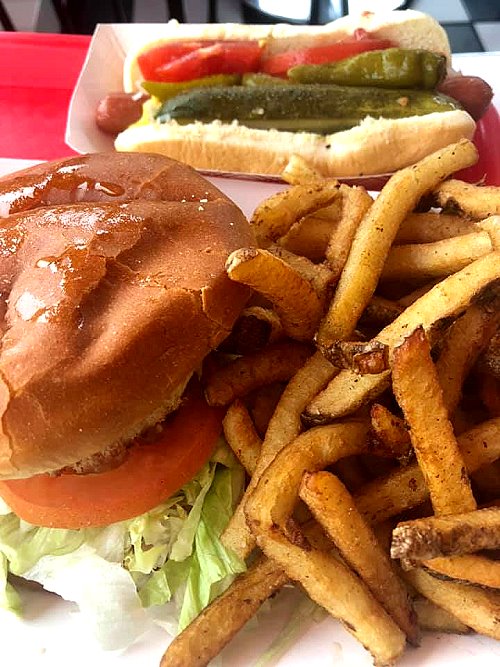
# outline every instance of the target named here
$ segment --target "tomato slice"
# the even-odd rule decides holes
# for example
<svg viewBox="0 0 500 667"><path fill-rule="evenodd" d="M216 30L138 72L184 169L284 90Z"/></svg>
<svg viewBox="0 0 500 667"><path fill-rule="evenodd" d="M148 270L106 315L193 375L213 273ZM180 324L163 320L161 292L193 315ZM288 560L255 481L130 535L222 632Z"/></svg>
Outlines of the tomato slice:
<svg viewBox="0 0 500 667"><path fill-rule="evenodd" d="M311 64L321 64L338 61L366 51L386 49L392 47L393 43L388 40L378 39L361 36L360 37L346 40L329 45L306 48L298 51L294 51L286 52L274 55L263 61L261 70L269 75L285 77L290 68L298 65Z"/></svg>
<svg viewBox="0 0 500 667"><path fill-rule="evenodd" d="M167 52L165 61L158 63L159 53L154 53L147 65L139 63L142 71L146 78L153 81L176 82L186 81L216 74L241 74L258 70L260 65L260 58L263 46L257 41L249 40L242 41L208 42L198 43L198 48L190 48L183 53L176 56ZM148 59L148 54L144 54L143 61Z"/></svg>
<svg viewBox="0 0 500 667"><path fill-rule="evenodd" d="M125 461L118 467L101 473L84 475L64 474L56 477L44 474L25 479L0 481L0 495L16 514L30 523L42 526L73 529L85 527L106 525L139 515L153 508L169 497L194 476L211 456L222 427L222 412L207 405L198 386L189 388L188 394L178 411L165 422L160 439L151 444L134 443Z"/></svg>
<svg viewBox="0 0 500 667"><path fill-rule="evenodd" d="M153 48L140 54L137 58L138 65L145 80L157 80L150 77L155 76L156 70L163 65L167 64L192 52L215 43L214 40L199 40L195 41L170 42Z"/></svg>

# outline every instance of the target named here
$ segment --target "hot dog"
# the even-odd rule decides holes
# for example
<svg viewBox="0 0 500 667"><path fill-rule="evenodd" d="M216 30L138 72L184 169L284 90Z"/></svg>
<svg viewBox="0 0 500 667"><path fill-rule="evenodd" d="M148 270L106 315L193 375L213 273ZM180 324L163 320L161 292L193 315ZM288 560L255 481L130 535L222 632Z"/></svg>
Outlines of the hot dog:
<svg viewBox="0 0 500 667"><path fill-rule="evenodd" d="M128 54L124 66L124 92L135 93L153 69L158 80L166 77L175 94L161 108L156 99L156 85L147 88L153 95L140 122L134 124L116 136L115 146L118 151L155 151L183 161L199 169L272 175L279 175L292 154L299 154L325 175L358 176L390 172L417 161L438 148L463 138L472 138L476 124L469 111L478 118L490 102L492 93L488 85L480 79L476 81L473 96L467 93L468 82L438 76L431 91L409 91L410 86L391 83L395 90L380 89L375 76L364 88L336 83L323 85L295 80L296 65L344 60L354 53L357 59L372 60L387 49L426 50L441 60L444 73L450 69L450 48L446 33L434 19L420 12L406 10L381 14L365 13L356 17L347 16L324 26L250 26L230 24L195 26L167 23L165 40L140 46ZM207 75L232 73L238 75L255 70L281 77L251 90L241 86L221 89L219 84L205 88ZM330 105L332 94L338 100L346 96L349 119L334 120ZM258 58L253 51L242 66L239 52L251 44L258 45ZM184 90L179 58L187 65L188 90ZM171 61L158 64L155 60L166 46ZM317 116L324 105L327 122L317 125ZM233 97L239 110L243 110L236 121L233 115ZM211 71L210 62L222 62L222 69ZM391 66L397 73L396 82L406 65ZM439 85L451 95L442 97L435 90ZM429 98L437 107L426 108ZM296 122L294 114L307 117ZM311 103L304 113L304 100ZM229 52L225 60L219 53ZM292 122L287 116L292 109ZM388 118L383 116L389 106Z"/></svg>

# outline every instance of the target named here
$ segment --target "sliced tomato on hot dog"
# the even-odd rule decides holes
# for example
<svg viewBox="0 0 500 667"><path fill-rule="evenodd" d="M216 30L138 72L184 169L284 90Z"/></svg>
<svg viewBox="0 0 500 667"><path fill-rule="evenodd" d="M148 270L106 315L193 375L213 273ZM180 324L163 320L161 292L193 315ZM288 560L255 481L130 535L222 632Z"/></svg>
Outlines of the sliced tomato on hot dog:
<svg viewBox="0 0 500 667"><path fill-rule="evenodd" d="M156 47L139 55L138 64L145 79L152 81L177 82L195 79L217 74L242 74L248 72L258 71L260 67L260 59L263 46L258 40L243 40L239 41L206 41L170 43Z"/></svg>
<svg viewBox="0 0 500 667"><path fill-rule="evenodd" d="M288 51L271 56L262 62L261 71L274 76L286 76L288 70L297 65L315 65L342 60L366 51L387 49L395 45L390 40L370 38L366 33L362 33L352 38L332 44L306 48L296 51Z"/></svg>

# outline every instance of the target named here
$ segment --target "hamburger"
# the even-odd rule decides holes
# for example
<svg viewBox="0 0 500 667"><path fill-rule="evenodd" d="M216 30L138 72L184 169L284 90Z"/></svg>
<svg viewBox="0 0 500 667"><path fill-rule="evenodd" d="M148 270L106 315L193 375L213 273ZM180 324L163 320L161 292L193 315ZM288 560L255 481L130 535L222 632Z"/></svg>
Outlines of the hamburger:
<svg viewBox="0 0 500 667"><path fill-rule="evenodd" d="M2 348L0 354L0 606L18 610L19 598L7 578L10 573L31 580L79 604L103 647L112 650L129 644L149 627L152 618L144 609L177 598L181 627L189 622L231 576L245 566L217 542L243 483L242 473L220 440L222 413L206 404L197 377L205 357L225 339L248 297L247 289L227 279L224 267L227 256L237 248L254 244L252 233L241 211L221 192L187 166L159 155L113 153L82 156L40 165L0 179Z"/></svg>

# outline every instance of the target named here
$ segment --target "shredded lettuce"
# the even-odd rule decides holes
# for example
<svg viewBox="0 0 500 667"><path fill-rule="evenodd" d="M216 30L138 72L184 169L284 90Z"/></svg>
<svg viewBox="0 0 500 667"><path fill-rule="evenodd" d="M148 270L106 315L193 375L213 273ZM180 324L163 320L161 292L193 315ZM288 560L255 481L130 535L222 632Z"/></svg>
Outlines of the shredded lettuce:
<svg viewBox="0 0 500 667"><path fill-rule="evenodd" d="M148 613L147 608L173 602L179 621L179 631L186 625L245 568L245 563L224 548L219 540L243 488L244 473L222 441L214 455L193 480L161 505L138 517L102 528L68 530L37 527L22 521L2 503L0 507L0 606L19 614L21 601L7 578L9 573L40 583L43 587L77 604L93 633L103 648L112 650L126 647L146 631L156 616L161 620L161 613Z"/></svg>

